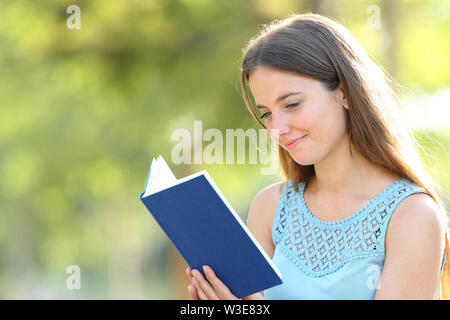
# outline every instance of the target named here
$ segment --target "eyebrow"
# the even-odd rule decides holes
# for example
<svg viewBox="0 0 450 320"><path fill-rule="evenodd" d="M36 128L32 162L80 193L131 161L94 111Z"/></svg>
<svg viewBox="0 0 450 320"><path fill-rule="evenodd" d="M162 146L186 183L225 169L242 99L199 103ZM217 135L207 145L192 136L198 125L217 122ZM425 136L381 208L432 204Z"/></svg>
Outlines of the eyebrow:
<svg viewBox="0 0 450 320"><path fill-rule="evenodd" d="M284 94L278 97L275 101L275 103L278 103L282 101L288 97L292 95L295 95L303 93L301 92L291 92ZM266 107L261 105L257 105L256 108L260 109L261 108L266 108Z"/></svg>

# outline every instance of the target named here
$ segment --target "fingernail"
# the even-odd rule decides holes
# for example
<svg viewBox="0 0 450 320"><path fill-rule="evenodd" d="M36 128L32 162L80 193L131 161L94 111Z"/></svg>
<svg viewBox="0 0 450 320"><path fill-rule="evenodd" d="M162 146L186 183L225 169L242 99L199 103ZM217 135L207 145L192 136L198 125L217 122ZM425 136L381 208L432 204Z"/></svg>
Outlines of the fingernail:
<svg viewBox="0 0 450 320"><path fill-rule="evenodd" d="M209 274L209 271L208 266L204 265L203 268L203 272L204 270L205 274Z"/></svg>

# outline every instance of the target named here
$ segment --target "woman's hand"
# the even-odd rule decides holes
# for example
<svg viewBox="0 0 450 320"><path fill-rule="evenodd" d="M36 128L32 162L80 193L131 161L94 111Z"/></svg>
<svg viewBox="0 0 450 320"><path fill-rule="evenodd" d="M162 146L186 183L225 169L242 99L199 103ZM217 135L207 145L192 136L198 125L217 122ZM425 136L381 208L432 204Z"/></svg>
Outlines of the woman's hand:
<svg viewBox="0 0 450 320"><path fill-rule="evenodd" d="M192 280L192 284L188 286L188 290L189 294L193 300L239 300L235 295L234 296L225 284L217 277L212 269L208 266L203 266L203 270L207 278L206 280L201 273L197 270L192 270L188 267L186 271L187 276ZM242 299L246 300L255 300L264 299L260 293L255 293Z"/></svg>
<svg viewBox="0 0 450 320"><path fill-rule="evenodd" d="M207 266L203 266L203 270L207 278L207 281L199 271L195 269L191 271L189 267L186 270L186 274L191 278L192 284L188 288L189 293L192 299L197 300L238 300L238 298L231 293L231 292L215 274L211 268Z"/></svg>

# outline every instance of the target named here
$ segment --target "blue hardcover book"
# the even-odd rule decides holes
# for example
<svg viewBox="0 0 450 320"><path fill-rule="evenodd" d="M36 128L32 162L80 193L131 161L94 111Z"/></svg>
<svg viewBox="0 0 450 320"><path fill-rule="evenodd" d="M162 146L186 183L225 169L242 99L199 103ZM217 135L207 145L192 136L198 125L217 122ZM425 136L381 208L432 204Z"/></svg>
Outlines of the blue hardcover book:
<svg viewBox="0 0 450 320"><path fill-rule="evenodd" d="M262 291L282 283L281 274L228 202L205 170L181 179L177 180L163 158L159 156L157 160L153 159L144 192L139 196L142 201L191 269L197 269L205 276L202 269L203 265L209 265L235 296L241 298L257 292Z"/></svg>

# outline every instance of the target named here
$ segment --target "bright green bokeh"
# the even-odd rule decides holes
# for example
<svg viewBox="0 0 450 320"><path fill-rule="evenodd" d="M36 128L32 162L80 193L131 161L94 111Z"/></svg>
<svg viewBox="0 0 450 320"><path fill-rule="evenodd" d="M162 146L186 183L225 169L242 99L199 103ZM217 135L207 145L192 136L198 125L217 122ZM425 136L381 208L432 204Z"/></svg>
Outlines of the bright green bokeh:
<svg viewBox="0 0 450 320"><path fill-rule="evenodd" d="M307 1L173 0L131 1L109 0L81 1L0 1L0 298L65 298L70 299L149 298L154 299L177 298L176 281L169 275L168 240L137 198L143 190L151 159L161 153L167 160L175 143L169 138L176 128L192 129L194 120L203 120L203 129L259 128L246 109L239 92L239 66L241 50L262 24L294 12L312 11L325 14L340 21L355 34L367 51L409 90L405 93L411 101L419 97L425 101L431 100L438 90L449 93L450 87L450 6L446 0L414 1L388 1L396 9L395 20L386 14L385 1ZM251 199L260 189L277 180L276 176L260 176L258 165L209 165L175 166L168 163L178 178L206 168L232 205L245 221ZM428 151L421 153L443 191L443 198L449 208L450 136L449 118L435 112L425 126L416 129ZM68 265L79 265L82 271L82 289L71 291L66 288ZM76 3L81 9L81 29L68 30L66 7ZM370 29L367 25L369 5L379 5L381 10L381 29ZM420 109L402 105L405 115Z"/></svg>

